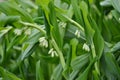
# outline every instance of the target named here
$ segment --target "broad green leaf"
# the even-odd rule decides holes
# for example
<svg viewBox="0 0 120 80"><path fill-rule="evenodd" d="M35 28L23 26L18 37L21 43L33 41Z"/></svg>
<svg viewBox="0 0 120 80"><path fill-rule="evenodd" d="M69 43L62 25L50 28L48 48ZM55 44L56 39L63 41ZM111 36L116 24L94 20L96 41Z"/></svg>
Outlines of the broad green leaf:
<svg viewBox="0 0 120 80"><path fill-rule="evenodd" d="M36 2L37 4L42 6L43 7L47 6L51 0L36 0Z"/></svg>
<svg viewBox="0 0 120 80"><path fill-rule="evenodd" d="M53 2L50 2L49 4L50 14L49 15L50 25L53 25L49 27L51 27L51 34L55 40L60 49L62 49L63 41L63 40L60 33L60 29L59 28L61 27L58 26L56 14L54 7L54 6Z"/></svg>
<svg viewBox="0 0 120 80"><path fill-rule="evenodd" d="M96 71L94 69L92 72L93 76L93 80L100 80L99 76L98 76Z"/></svg>
<svg viewBox="0 0 120 80"><path fill-rule="evenodd" d="M7 78L11 80L23 80L17 77L17 76L10 72L0 66L0 74L2 75L3 79L7 80L5 79Z"/></svg>
<svg viewBox="0 0 120 80"><path fill-rule="evenodd" d="M13 24L11 23L16 22L21 19L20 18L19 16L7 16L4 14L0 14L0 27L3 27L8 24Z"/></svg>
<svg viewBox="0 0 120 80"><path fill-rule="evenodd" d="M87 15L88 17L88 8L87 4L83 1L81 1L80 4L80 9L82 10L83 18L85 23L84 30L85 28L86 37L88 44L91 44L93 40L93 37L95 32L92 28L89 21L88 20Z"/></svg>
<svg viewBox="0 0 120 80"><path fill-rule="evenodd" d="M112 14L119 23L120 23L120 12L116 11L117 10L112 10L111 12Z"/></svg>
<svg viewBox="0 0 120 80"><path fill-rule="evenodd" d="M13 27L9 26L5 28L0 28L0 38L1 38L11 30L12 28Z"/></svg>
<svg viewBox="0 0 120 80"><path fill-rule="evenodd" d="M51 80L62 80L62 67L59 63L58 67L57 65L56 68L55 68L51 77Z"/></svg>
<svg viewBox="0 0 120 80"><path fill-rule="evenodd" d="M27 8L32 8L37 9L37 5L36 5L30 0L15 0L16 2Z"/></svg>
<svg viewBox="0 0 120 80"><path fill-rule="evenodd" d="M93 40L95 47L96 52L95 50L96 54L98 54L98 57L101 58L103 52L104 46L104 41L100 31L98 27L98 26L93 19L94 18L89 18L92 19L88 22L90 22L92 26L95 31L94 38L93 36Z"/></svg>
<svg viewBox="0 0 120 80"><path fill-rule="evenodd" d="M34 44L37 42L38 42L39 38L44 34L41 33L37 30L32 28L31 35L29 35L26 41L25 42L25 43Z"/></svg>
<svg viewBox="0 0 120 80"><path fill-rule="evenodd" d="M12 15L17 16L19 15L20 16L22 20L30 22L33 22L32 18L26 11L19 7L18 6L16 3L13 3L9 1L3 1L5 2L0 2L0 11L6 14L7 15L14 16Z"/></svg>
<svg viewBox="0 0 120 80"><path fill-rule="evenodd" d="M62 73L66 80L69 78L70 71L70 67L71 57L71 49L69 44L65 44L63 48L64 50L65 55L66 53L67 60L66 58L66 63L65 67L63 71L63 73Z"/></svg>
<svg viewBox="0 0 120 80"><path fill-rule="evenodd" d="M44 80L44 78L43 71L41 67L41 63L40 60L36 62L36 80Z"/></svg>
<svg viewBox="0 0 120 80"><path fill-rule="evenodd" d="M82 16L82 12L80 11L78 3L80 2L77 0L71 0L71 4L72 4L75 17L77 22L83 26L84 24Z"/></svg>
<svg viewBox="0 0 120 80"><path fill-rule="evenodd" d="M96 58L94 58L89 64L87 68L85 69L83 73L80 74L76 80L87 80L88 78L89 71L90 71L92 66L96 60Z"/></svg>
<svg viewBox="0 0 120 80"><path fill-rule="evenodd" d="M111 53L106 53L104 54L106 65L107 69L108 67L109 72L115 76L119 79L120 79L120 75L119 77L120 73L120 68L115 59L114 55ZM112 66L111 67L111 65L112 65Z"/></svg>
<svg viewBox="0 0 120 80"><path fill-rule="evenodd" d="M110 52L114 52L120 49L120 42L118 42L111 48Z"/></svg>
<svg viewBox="0 0 120 80"><path fill-rule="evenodd" d="M101 1L100 4L102 6L110 6L111 5L110 0L103 0L105 1Z"/></svg>
<svg viewBox="0 0 120 80"><path fill-rule="evenodd" d="M2 44L0 44L0 63L2 63L4 58L4 50Z"/></svg>
<svg viewBox="0 0 120 80"><path fill-rule="evenodd" d="M81 55L77 57L71 61L71 66L73 70L81 70L81 68L83 68L89 61L89 54L84 54L82 55Z"/></svg>
<svg viewBox="0 0 120 80"><path fill-rule="evenodd" d="M22 48L22 52L20 56L19 61L22 61L26 58L33 53L37 46L37 44L31 44L25 43L27 44L24 44Z"/></svg>
<svg viewBox="0 0 120 80"><path fill-rule="evenodd" d="M79 71L80 70L73 70L71 74L70 75L68 80L74 80L77 75L78 75Z"/></svg>
<svg viewBox="0 0 120 80"><path fill-rule="evenodd" d="M78 40L75 38L73 38L70 42L70 43L72 46L72 59L76 58L76 49L78 44Z"/></svg>
<svg viewBox="0 0 120 80"><path fill-rule="evenodd" d="M116 10L120 13L120 0L110 0L111 3Z"/></svg>

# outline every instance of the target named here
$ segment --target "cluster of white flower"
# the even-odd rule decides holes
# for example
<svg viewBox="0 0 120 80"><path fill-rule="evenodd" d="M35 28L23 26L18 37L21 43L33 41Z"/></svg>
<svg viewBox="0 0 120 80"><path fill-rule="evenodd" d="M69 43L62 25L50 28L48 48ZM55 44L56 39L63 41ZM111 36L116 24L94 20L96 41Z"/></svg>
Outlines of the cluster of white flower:
<svg viewBox="0 0 120 80"><path fill-rule="evenodd" d="M75 36L77 36L77 38L80 38L80 31L78 30L75 31Z"/></svg>
<svg viewBox="0 0 120 80"><path fill-rule="evenodd" d="M119 20L120 22L120 17Z"/></svg>
<svg viewBox="0 0 120 80"><path fill-rule="evenodd" d="M22 30L20 29L15 29L14 31L14 35L15 34L18 36L22 34Z"/></svg>
<svg viewBox="0 0 120 80"><path fill-rule="evenodd" d="M85 43L84 42L83 49L84 50L88 52L90 51L90 50L89 46Z"/></svg>
<svg viewBox="0 0 120 80"><path fill-rule="evenodd" d="M43 37L39 38L40 47L41 46L42 46L46 48L48 47L48 42L45 37Z"/></svg>
<svg viewBox="0 0 120 80"><path fill-rule="evenodd" d="M64 22L60 22L59 25L60 26L63 28L67 28L66 27L67 24Z"/></svg>
<svg viewBox="0 0 120 80"><path fill-rule="evenodd" d="M51 57L58 56L57 52L52 48L51 48L48 53L49 54L51 54Z"/></svg>
<svg viewBox="0 0 120 80"><path fill-rule="evenodd" d="M31 33L31 29L29 28L25 30L25 35L30 35Z"/></svg>

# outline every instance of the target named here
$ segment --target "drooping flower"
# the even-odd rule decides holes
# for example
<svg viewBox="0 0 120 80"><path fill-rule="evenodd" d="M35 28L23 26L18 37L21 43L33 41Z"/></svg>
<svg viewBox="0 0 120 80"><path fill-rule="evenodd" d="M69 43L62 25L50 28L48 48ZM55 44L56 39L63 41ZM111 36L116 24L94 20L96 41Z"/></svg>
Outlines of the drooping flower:
<svg viewBox="0 0 120 80"><path fill-rule="evenodd" d="M31 29L30 28L26 30L25 31L25 35L30 35L31 33Z"/></svg>
<svg viewBox="0 0 120 80"><path fill-rule="evenodd" d="M22 34L22 30L20 29L15 29L14 32L14 34L18 35L18 36Z"/></svg>
<svg viewBox="0 0 120 80"><path fill-rule="evenodd" d="M75 36L77 36L77 38L80 38L80 31L78 30L75 31Z"/></svg>
<svg viewBox="0 0 120 80"><path fill-rule="evenodd" d="M46 48L48 47L48 42L45 37L43 37L39 38L40 47L41 46L42 46Z"/></svg>
<svg viewBox="0 0 120 80"><path fill-rule="evenodd" d="M90 51L90 50L89 46L85 43L84 42L83 49L84 50L88 52Z"/></svg>
<svg viewBox="0 0 120 80"><path fill-rule="evenodd" d="M49 54L51 54L51 57L58 56L57 52L52 48L51 48L48 53Z"/></svg>

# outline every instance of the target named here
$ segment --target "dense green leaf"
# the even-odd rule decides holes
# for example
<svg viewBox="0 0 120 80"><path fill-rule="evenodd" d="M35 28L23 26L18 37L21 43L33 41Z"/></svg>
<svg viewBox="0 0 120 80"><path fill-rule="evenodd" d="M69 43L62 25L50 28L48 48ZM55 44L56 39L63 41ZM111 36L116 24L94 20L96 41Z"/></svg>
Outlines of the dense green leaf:
<svg viewBox="0 0 120 80"><path fill-rule="evenodd" d="M95 32L92 28L87 18L88 14L88 8L87 4L83 1L81 1L80 4L80 8L82 11L83 16L85 24L85 27L84 27L86 35L87 41L90 45L92 42L93 37Z"/></svg>
<svg viewBox="0 0 120 80"><path fill-rule="evenodd" d="M79 68L79 70L88 63L89 59L89 54L85 54L81 55L72 60L71 65L72 69L74 70L78 70Z"/></svg>
<svg viewBox="0 0 120 80"><path fill-rule="evenodd" d="M18 16L19 15L22 19L22 20L30 22L33 22L32 17L24 10L18 7L19 6L15 3L12 3L8 1L4 1L6 2L1 2L0 5L0 11L6 14L6 15L10 15L14 16L12 15L16 16L14 15Z"/></svg>
<svg viewBox="0 0 120 80"><path fill-rule="evenodd" d="M120 5L120 0L110 0L111 3L116 10L120 13L120 7L119 9Z"/></svg>
<svg viewBox="0 0 120 80"><path fill-rule="evenodd" d="M13 74L5 69L1 67L0 68L0 74L2 75L3 79L7 80L5 79L16 80L23 80L21 79L17 77L15 77L17 76Z"/></svg>
<svg viewBox="0 0 120 80"><path fill-rule="evenodd" d="M120 68L116 61L115 60L115 59L112 53L105 53L104 56L105 56L105 60L107 65L106 65L110 73L117 77L119 79L120 79L120 75L119 77L120 73ZM111 67L111 65L112 65L112 66Z"/></svg>

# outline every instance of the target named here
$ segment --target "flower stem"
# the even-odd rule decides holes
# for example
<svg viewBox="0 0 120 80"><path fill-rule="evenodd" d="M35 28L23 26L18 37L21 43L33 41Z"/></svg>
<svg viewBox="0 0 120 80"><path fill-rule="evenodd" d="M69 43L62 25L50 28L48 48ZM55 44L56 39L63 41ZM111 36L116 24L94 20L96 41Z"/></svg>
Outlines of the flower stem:
<svg viewBox="0 0 120 80"><path fill-rule="evenodd" d="M24 25L33 27L37 29L44 34L46 34L46 31L39 26L39 25L26 22L24 22L20 21L20 23Z"/></svg>
<svg viewBox="0 0 120 80"><path fill-rule="evenodd" d="M52 37L52 41L51 41L54 47L58 53L58 54L60 58L61 63L63 68L65 67L65 62L62 51L60 50L57 44L53 38Z"/></svg>

